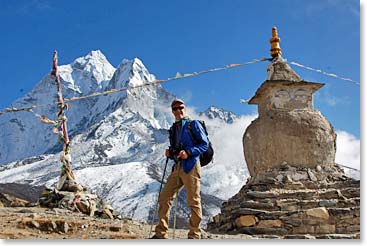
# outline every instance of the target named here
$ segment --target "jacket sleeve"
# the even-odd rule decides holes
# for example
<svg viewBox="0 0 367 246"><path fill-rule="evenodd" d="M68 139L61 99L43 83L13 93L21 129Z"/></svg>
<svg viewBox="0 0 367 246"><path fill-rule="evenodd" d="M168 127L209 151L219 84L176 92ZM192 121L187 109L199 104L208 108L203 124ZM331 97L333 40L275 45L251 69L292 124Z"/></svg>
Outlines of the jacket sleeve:
<svg viewBox="0 0 367 246"><path fill-rule="evenodd" d="M209 141L202 126L201 125L198 121L194 120L193 122L192 120L192 132L195 137L197 141L196 144L194 140L194 145L186 150L187 151L189 155L196 156L202 154L208 150L209 142Z"/></svg>

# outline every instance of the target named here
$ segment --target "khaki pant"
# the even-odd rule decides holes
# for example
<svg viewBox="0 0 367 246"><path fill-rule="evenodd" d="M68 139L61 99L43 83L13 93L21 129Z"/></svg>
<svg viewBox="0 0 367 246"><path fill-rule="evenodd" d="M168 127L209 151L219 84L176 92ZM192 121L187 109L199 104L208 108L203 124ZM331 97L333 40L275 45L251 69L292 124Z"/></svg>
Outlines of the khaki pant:
<svg viewBox="0 0 367 246"><path fill-rule="evenodd" d="M158 209L159 222L155 229L156 235L160 238L168 238L168 225L170 210L174 200L176 196L177 188L179 192L184 186L186 189L187 197L187 201L191 211L191 214L189 222L189 229L188 238L193 238L200 239L201 235L200 225L202 218L202 212L200 190L201 167L199 160L190 172L186 174L178 162L173 172L168 176L167 182L162 191L160 195L159 202L159 211Z"/></svg>

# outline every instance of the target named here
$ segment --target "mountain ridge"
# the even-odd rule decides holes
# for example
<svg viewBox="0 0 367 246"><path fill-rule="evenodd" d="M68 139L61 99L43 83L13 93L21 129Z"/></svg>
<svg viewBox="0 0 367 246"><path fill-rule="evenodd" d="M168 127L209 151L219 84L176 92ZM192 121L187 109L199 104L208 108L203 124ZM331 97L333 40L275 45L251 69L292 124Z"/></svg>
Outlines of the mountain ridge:
<svg viewBox="0 0 367 246"><path fill-rule="evenodd" d="M136 88L113 94L71 102L67 113L69 134L71 139L71 153L74 171L78 182L95 192L124 214L149 221L154 207L165 160L164 153L169 144L167 130L174 121L169 105L175 96L158 84ZM0 170L1 182L26 183L33 185L44 185L51 187L57 182L60 171L59 153L62 145L52 133L52 126L42 125L28 112L21 112L18 117L10 116L0 118L0 123L4 124L9 132L19 132L20 128L28 129L30 120L33 131L26 130L23 134L23 152L13 155L13 162L5 161L12 159L1 156L0 161L9 163ZM92 79L93 90L100 91L104 85L105 90L141 85L155 80L155 76L148 71L140 59L136 58L130 60L124 59L111 75L112 69L103 54L99 51L91 52L85 57L77 58L72 64L59 66L64 97L68 98L86 94L81 90L86 89L89 94L91 88L84 84ZM240 189L242 176L246 176L245 163L237 160L235 164L227 163L226 165L234 166L241 173L226 174L226 178L221 178L223 166L215 163L206 168L207 175L203 175L203 193L204 223L219 210L219 206L229 191L220 191L218 196L210 189L221 189L218 185L230 179L230 189L232 193ZM221 109L209 107L207 113L197 114L193 111L192 117L205 119L212 139L216 139L219 127L218 123L229 126L227 115L231 115L232 123L238 122L238 117ZM36 85L37 91L32 90L28 95L35 104L39 98L42 102L48 101L43 98L57 92L55 86L47 75ZM186 199L183 191L180 195L180 206L178 210L178 218L183 221L189 212L185 205ZM35 132L45 143L42 147L27 153L29 143L38 144L38 138L34 138ZM57 112L56 106L34 112L49 117ZM92 68L96 60L105 64L104 70ZM215 159L221 162L226 159L220 151ZM223 180L210 188L212 178ZM13 117L19 124L13 122L7 123L8 117ZM212 118L206 116L212 112L222 112L222 114L212 114ZM102 174L111 178L102 182ZM105 72L97 76L92 72L103 71ZM0 150L5 144L0 142ZM216 145L220 148L219 142L215 141ZM173 163L169 163L169 171ZM108 83L103 82L109 79Z"/></svg>

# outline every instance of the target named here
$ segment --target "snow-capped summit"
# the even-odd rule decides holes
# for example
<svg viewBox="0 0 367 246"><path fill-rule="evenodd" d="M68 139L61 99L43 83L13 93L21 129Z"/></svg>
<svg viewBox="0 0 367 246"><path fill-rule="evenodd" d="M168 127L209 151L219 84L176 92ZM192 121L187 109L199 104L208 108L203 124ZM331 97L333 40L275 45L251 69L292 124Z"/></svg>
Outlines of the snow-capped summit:
<svg viewBox="0 0 367 246"><path fill-rule="evenodd" d="M132 60L124 59L117 68L115 73L109 84L108 89L118 89L126 87L133 87L152 82L155 80L155 76L149 73L147 69L139 58L135 58Z"/></svg>
<svg viewBox="0 0 367 246"><path fill-rule="evenodd" d="M64 81L64 83L68 85L67 87L79 93L84 95L89 94L93 92L105 90L105 87L110 79L111 79L116 69L112 66L104 55L100 50L95 50L97 51L92 51L84 57L80 57L74 60L71 64L67 65L59 66L59 71L60 79Z"/></svg>
<svg viewBox="0 0 367 246"><path fill-rule="evenodd" d="M200 116L204 115L208 117L210 119L219 119L227 123L233 123L237 118L238 120L238 116L231 112L223 109L218 108L214 106L210 106L208 109L203 112L200 113Z"/></svg>

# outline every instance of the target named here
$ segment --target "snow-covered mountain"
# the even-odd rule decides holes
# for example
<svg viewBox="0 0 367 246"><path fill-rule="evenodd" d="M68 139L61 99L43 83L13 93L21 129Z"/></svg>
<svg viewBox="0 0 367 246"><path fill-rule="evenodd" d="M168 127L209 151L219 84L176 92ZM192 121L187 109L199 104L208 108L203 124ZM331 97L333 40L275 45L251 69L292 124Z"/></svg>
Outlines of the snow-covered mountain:
<svg viewBox="0 0 367 246"><path fill-rule="evenodd" d="M199 113L200 116L206 115L209 119L220 119L227 123L232 123L239 118L239 117L232 112L222 109L220 109L214 106L210 106L208 109L203 112Z"/></svg>
<svg viewBox="0 0 367 246"><path fill-rule="evenodd" d="M71 150L73 165L78 182L92 190L108 201L124 215L139 219L148 220L156 201L165 160L164 153L169 144L167 130L174 120L169 108L170 102L176 97L159 85L151 85L112 94L71 102L69 111L67 112L69 133L72 141ZM30 112L20 112L12 114L0 115L0 124L3 129L0 134L0 164L10 163L0 167L0 179L2 183L14 182L53 186L57 182L60 171L59 153L62 145L52 131L52 126L43 124ZM237 193L244 183L248 175L242 149L242 134L247 126L256 116L239 117L230 112L212 106L204 112L198 114L189 109L190 117L206 120L210 138L215 149L214 163L203 169L202 180L202 196L205 220L218 213L222 201ZM100 51L93 51L86 56L78 58L70 64L59 67L64 98L85 95L106 90L140 85L144 83L154 81L154 75L150 74L142 62L137 58L130 60L124 59L116 69L111 65ZM56 101L56 87L53 81L46 75L29 94L15 102L13 106L18 107L46 104ZM41 107L34 110L38 114L45 115L51 119L56 117L57 109L53 107ZM189 212L185 203L185 193L180 193L179 218L186 218ZM233 137L226 143L223 139L229 135ZM168 173L172 165L170 161Z"/></svg>

